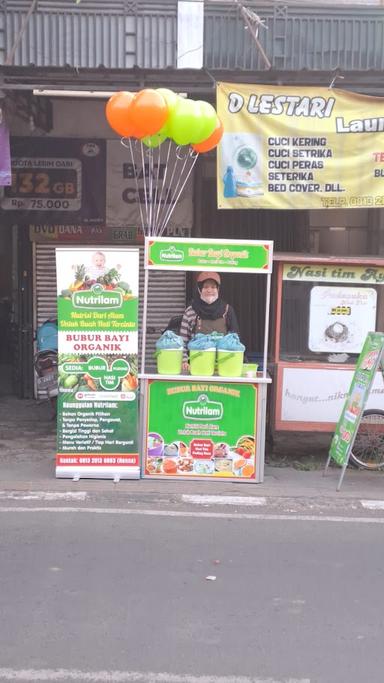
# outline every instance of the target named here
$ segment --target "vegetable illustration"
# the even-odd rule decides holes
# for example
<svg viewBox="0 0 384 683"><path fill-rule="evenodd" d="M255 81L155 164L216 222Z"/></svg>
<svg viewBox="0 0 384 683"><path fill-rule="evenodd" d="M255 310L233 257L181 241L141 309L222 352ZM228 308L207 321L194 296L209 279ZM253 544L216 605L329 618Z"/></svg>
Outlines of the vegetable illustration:
<svg viewBox="0 0 384 683"><path fill-rule="evenodd" d="M63 384L65 388L74 388L78 383L78 377L75 375L70 375L64 379Z"/></svg>
<svg viewBox="0 0 384 683"><path fill-rule="evenodd" d="M119 282L120 278L120 274L116 268L111 268L105 275L98 277L97 282L106 286L111 286L115 287L117 282Z"/></svg>
<svg viewBox="0 0 384 683"><path fill-rule="evenodd" d="M137 376L131 373L128 373L124 378L122 382L122 389L125 391L135 391L138 387L138 381Z"/></svg>
<svg viewBox="0 0 384 683"><path fill-rule="evenodd" d="M92 391L96 391L97 390L97 386L94 380L87 374L86 373L83 377L83 378L87 385Z"/></svg>

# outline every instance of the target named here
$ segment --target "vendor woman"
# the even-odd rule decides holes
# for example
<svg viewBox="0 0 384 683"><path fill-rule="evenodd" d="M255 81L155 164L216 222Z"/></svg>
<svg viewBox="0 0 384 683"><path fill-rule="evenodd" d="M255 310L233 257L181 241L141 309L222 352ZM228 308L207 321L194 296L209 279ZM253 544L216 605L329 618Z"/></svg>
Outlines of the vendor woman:
<svg viewBox="0 0 384 683"><path fill-rule="evenodd" d="M226 334L230 332L240 333L237 318L233 307L226 303L220 296L221 279L219 274L215 272L200 272L197 278L197 288L190 306L186 308L181 323L180 334L184 341L183 371L188 370L188 365L187 344L196 333L209 334L215 331L222 334Z"/></svg>

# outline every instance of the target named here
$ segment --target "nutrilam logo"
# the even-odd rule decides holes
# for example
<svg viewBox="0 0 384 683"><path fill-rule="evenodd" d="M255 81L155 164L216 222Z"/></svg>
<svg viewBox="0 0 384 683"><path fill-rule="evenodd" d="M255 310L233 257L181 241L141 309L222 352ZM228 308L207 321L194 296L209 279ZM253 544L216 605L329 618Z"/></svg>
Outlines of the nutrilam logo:
<svg viewBox="0 0 384 683"><path fill-rule="evenodd" d="M183 416L185 419L204 420L220 420L223 416L223 404L219 402L211 401L207 395L201 394L196 401L191 401L183 403Z"/></svg>
<svg viewBox="0 0 384 683"><path fill-rule="evenodd" d="M184 252L175 248L174 246L170 246L168 249L164 249L160 251L160 260L164 262L180 262L184 261Z"/></svg>
<svg viewBox="0 0 384 683"><path fill-rule="evenodd" d="M75 308L80 309L92 309L96 310L101 309L103 310L108 309L117 309L121 308L123 301L123 296L121 292L117 291L109 291L104 289L102 285L96 284L89 290L83 290L72 293L72 303Z"/></svg>

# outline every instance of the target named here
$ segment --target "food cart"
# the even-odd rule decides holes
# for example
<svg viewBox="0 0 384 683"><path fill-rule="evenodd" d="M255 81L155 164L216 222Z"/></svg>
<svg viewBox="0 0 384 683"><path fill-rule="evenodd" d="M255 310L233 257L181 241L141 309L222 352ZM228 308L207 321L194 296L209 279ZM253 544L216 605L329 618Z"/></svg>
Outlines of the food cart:
<svg viewBox="0 0 384 683"><path fill-rule="evenodd" d="M275 254L275 282L273 362L270 368L273 375L272 418L273 431L303 431L332 432L343 408L358 357L368 332L384 330L384 258L362 257L331 257L300 254ZM366 408L384 408L384 392L381 374L378 372Z"/></svg>
<svg viewBox="0 0 384 683"><path fill-rule="evenodd" d="M273 244L269 241L220 240L204 239L177 239L157 237L145 237L145 269L141 374L141 447L143 476L152 478L225 479L254 483L263 482L267 387L272 381L267 371L267 359ZM193 271L214 270L223 273L252 273L259 277L265 276L267 280L265 310L263 364L261 369L250 376L231 377L217 376L168 375L146 372L145 361L149 279L151 271L158 269Z"/></svg>

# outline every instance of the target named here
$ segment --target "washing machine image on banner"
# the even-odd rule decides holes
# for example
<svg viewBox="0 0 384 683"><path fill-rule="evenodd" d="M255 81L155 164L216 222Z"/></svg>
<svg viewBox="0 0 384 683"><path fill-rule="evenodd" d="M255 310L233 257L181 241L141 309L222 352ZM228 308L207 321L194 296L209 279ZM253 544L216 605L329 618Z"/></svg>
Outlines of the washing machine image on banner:
<svg viewBox="0 0 384 683"><path fill-rule="evenodd" d="M222 138L220 151L221 157L221 181L223 184L223 194L225 198L238 197L246 197L261 196L264 194L263 183L263 166L265 162L263 158L262 141L260 136L252 133L225 133Z"/></svg>

